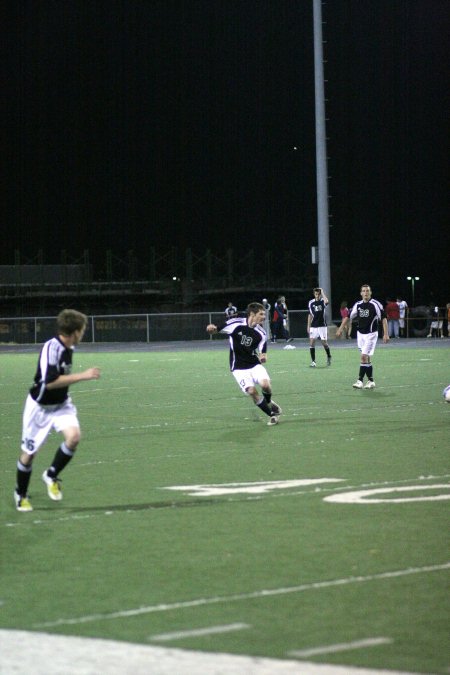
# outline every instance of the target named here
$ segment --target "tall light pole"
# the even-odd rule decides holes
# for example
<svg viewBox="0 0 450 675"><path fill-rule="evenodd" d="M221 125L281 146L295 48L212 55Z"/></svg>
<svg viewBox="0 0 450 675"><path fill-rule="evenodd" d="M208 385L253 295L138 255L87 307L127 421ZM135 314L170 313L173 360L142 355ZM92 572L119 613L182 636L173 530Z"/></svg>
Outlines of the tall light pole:
<svg viewBox="0 0 450 675"><path fill-rule="evenodd" d="M315 95L315 116L316 150L317 200L318 224L318 285L324 288L329 300L330 324L332 316L332 297L330 265L329 223L328 204L328 189L326 143L325 105L324 84L323 53L321 0L313 0L314 49Z"/></svg>
<svg viewBox="0 0 450 675"><path fill-rule="evenodd" d="M420 278L416 276L407 276L407 280L411 282L412 290L412 305L414 308L415 304L415 281L421 280L420 279Z"/></svg>

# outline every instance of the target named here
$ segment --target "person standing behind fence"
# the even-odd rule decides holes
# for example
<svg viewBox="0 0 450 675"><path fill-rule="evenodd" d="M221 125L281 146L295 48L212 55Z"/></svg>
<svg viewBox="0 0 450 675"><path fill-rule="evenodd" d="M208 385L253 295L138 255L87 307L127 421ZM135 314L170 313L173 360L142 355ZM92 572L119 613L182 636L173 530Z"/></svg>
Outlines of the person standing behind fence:
<svg viewBox="0 0 450 675"><path fill-rule="evenodd" d="M226 318L228 319L232 318L237 315L238 311L236 306L234 306L232 302L229 302L225 310L224 311Z"/></svg>
<svg viewBox="0 0 450 675"><path fill-rule="evenodd" d="M408 306L405 300L402 300L400 296L397 296L397 302L399 309L399 329L400 337L406 337L406 330L405 321L407 320Z"/></svg>
<svg viewBox="0 0 450 675"><path fill-rule="evenodd" d="M69 386L78 382L97 379L101 376L99 368L93 367L78 373L71 373L73 348L81 342L87 325L87 316L72 309L65 309L57 316L57 335L44 344L40 353L34 382L27 397L23 414L23 422L21 451L17 465L17 480L14 498L16 509L23 512L33 511L28 495L28 488L31 476L33 459L52 429L63 434L64 440L59 447L50 466L41 476L51 500L58 501L63 499L58 477L60 473L72 459L81 437L76 408L73 404L68 392Z"/></svg>
<svg viewBox="0 0 450 675"><path fill-rule="evenodd" d="M284 296L280 296L275 303L272 324L272 342L276 342L277 339L284 339L287 343L292 342L293 338L289 337L288 324L288 310L285 298Z"/></svg>
<svg viewBox="0 0 450 675"><path fill-rule="evenodd" d="M341 320L345 318L348 318L350 314L350 310L348 308L348 304L346 300L343 300L340 306L340 312ZM346 327L345 335L346 339L350 339L351 337L352 324L350 320Z"/></svg>
<svg viewBox="0 0 450 675"><path fill-rule="evenodd" d="M327 326L325 312L329 302L322 288L318 287L313 289L314 298L309 301L308 306L308 312L307 330L310 341L310 350L311 362L310 367L316 367L315 356L315 340L320 339L327 355L327 366L331 366L331 355L329 346L327 342Z"/></svg>
<svg viewBox="0 0 450 675"><path fill-rule="evenodd" d="M440 311L438 306L434 306L434 308L432 304L430 305L432 320L430 326L429 333L426 338L437 337L443 337L442 330L443 321L440 315Z"/></svg>
<svg viewBox="0 0 450 675"><path fill-rule="evenodd" d="M390 338L399 338L399 325L400 311L398 303L389 298L385 308L385 311L388 323L388 332Z"/></svg>

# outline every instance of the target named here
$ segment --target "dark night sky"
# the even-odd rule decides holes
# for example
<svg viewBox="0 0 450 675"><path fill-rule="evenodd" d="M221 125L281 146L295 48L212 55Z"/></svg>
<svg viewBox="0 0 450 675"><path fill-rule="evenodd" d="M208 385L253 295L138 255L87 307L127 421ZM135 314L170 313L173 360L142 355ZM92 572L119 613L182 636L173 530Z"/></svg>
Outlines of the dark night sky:
<svg viewBox="0 0 450 675"><path fill-rule="evenodd" d="M305 257L317 242L314 125L313 0L17 0L8 6L6 68L10 86L6 146L11 149L8 170L10 188L3 230L10 232L1 249L0 263L12 264L16 248L30 261L42 247L46 263L59 262L63 248L76 258L88 247L94 260L110 248L119 256L133 249L145 255L150 246L222 250L226 248L282 251L289 248ZM448 211L448 49L450 3L446 0L334 0L323 5L328 138L332 282L337 287L369 281L384 294L407 291L406 274L421 275L423 294L442 302L450 301L450 245Z"/></svg>

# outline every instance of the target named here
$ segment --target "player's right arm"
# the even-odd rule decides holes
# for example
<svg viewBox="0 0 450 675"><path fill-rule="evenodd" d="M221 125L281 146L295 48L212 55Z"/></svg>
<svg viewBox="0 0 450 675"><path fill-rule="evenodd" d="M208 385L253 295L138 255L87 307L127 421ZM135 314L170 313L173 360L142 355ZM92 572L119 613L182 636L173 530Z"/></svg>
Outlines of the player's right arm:
<svg viewBox="0 0 450 675"><path fill-rule="evenodd" d="M86 381L100 378L100 369L97 367L92 367L80 373L73 373L65 375L60 375L54 380L46 384L46 389L50 390L67 387L78 382L82 381Z"/></svg>

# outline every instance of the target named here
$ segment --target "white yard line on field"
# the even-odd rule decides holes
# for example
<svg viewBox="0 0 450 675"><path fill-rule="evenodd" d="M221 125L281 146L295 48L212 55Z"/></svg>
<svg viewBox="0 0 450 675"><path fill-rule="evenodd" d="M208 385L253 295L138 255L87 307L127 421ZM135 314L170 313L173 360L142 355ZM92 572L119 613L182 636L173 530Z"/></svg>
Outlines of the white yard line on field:
<svg viewBox="0 0 450 675"><path fill-rule="evenodd" d="M235 623L231 624L213 626L197 629L186 630L174 632L158 634L150 636L148 640L155 641L169 641L193 637L197 637L215 634L218 634L246 629L252 627L248 624L244 623Z"/></svg>
<svg viewBox="0 0 450 675"><path fill-rule="evenodd" d="M420 567L413 567L400 570L388 571L372 575L347 577L331 580L319 581L295 586L270 589L263 589L246 593L224 596L218 596L207 598L199 598L187 601L181 601L140 607L108 613L101 613L69 618L62 618L52 621L35 623L32 627L36 629L57 627L63 625L74 625L119 618L131 617L140 615L215 604L227 603L285 595L320 589L343 586L360 583L398 578L418 574L422 574L450 569L450 562Z"/></svg>
<svg viewBox="0 0 450 675"><path fill-rule="evenodd" d="M380 637L376 638L371 638L345 643L340 643L329 645L325 645L314 648L299 650L291 650L287 655L301 658L305 658L318 655L340 652L387 644L391 644L393 640L389 638Z"/></svg>

